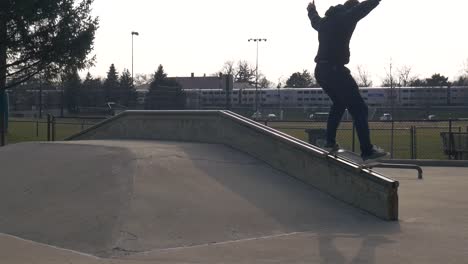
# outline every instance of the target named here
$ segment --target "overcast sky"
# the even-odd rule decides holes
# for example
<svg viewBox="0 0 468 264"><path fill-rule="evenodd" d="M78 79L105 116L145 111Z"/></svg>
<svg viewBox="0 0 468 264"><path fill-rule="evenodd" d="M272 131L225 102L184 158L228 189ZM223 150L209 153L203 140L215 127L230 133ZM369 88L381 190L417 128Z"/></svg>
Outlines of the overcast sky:
<svg viewBox="0 0 468 264"><path fill-rule="evenodd" d="M125 68L131 70L131 30L141 34L134 37L134 74L152 74L161 63L170 76L189 76L193 72L198 76L218 72L226 60L245 60L255 66L256 44L246 41L250 38L268 38L266 43L260 43L259 54L259 71L265 74L270 81L277 83L280 78L285 81L292 73L306 69L312 72L315 67L314 59L318 46L317 33L311 28L306 9L308 1L295 0L94 0L93 13L100 17L100 26L96 35L94 53L97 58L96 66L90 69L91 75L104 77L112 62L120 73ZM356 66L361 65L371 74L375 85L380 84L391 60L396 69L405 65L411 67L414 74L422 78L428 77L434 73L440 73L452 79L459 75L468 57L468 21L467 17L468 1L464 0L382 0L380 5L367 17L359 23L351 42L351 70L356 72ZM342 4L345 0L316 0L317 9L322 16L331 4Z"/></svg>

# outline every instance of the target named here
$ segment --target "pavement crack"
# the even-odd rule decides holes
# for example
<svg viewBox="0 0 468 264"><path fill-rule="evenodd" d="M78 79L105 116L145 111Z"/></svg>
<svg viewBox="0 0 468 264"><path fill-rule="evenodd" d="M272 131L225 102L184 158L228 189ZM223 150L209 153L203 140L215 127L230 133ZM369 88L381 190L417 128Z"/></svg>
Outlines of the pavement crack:
<svg viewBox="0 0 468 264"><path fill-rule="evenodd" d="M113 253L114 252L117 252L121 253L125 255L135 254L137 253L141 253L144 251L132 250L131 250L119 247L116 247L112 248Z"/></svg>
<svg viewBox="0 0 468 264"><path fill-rule="evenodd" d="M264 240L275 239L279 239L294 236L303 235L311 232L292 232L290 233L284 233L273 235L256 237L234 240L227 241L221 242L213 242L204 244L185 246L169 248L156 249L154 250L138 252L134 254L145 255L164 252L181 250L197 248L201 248L226 245L232 244L236 244L255 241Z"/></svg>

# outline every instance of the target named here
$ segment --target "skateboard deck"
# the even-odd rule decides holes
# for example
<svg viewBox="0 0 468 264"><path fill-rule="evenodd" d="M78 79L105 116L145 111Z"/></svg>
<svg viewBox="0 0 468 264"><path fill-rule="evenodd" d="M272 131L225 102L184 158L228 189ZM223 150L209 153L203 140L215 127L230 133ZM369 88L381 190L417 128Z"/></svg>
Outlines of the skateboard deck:
<svg viewBox="0 0 468 264"><path fill-rule="evenodd" d="M368 160L364 161L361 156L357 153L345 149L332 150L328 152L327 156L334 156L335 158L339 158L349 162L351 162L357 165L357 171L364 170L368 170L372 171L375 168L387 168L410 169L414 169L418 170L418 179L423 180L423 170L419 166L411 164L400 164L388 163L381 161L390 155L389 151L386 153L387 155L377 159Z"/></svg>

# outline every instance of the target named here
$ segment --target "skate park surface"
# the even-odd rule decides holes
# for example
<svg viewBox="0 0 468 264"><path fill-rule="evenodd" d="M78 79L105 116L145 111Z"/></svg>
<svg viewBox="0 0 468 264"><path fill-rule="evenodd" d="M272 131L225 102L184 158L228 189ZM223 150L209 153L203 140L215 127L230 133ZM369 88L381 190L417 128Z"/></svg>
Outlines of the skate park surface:
<svg viewBox="0 0 468 264"><path fill-rule="evenodd" d="M468 199L465 192L468 187L468 168L424 167L425 177L419 181L414 171L378 168L378 172L399 182L399 221L386 221L366 211L339 200L251 155L222 144L157 140L84 140L50 143L24 143L0 148L0 165L2 169L2 183L0 187L0 258L2 263L203 263L465 263L468 258Z"/></svg>
<svg viewBox="0 0 468 264"><path fill-rule="evenodd" d="M3 167L7 172L2 178L0 207L1 211L0 230L0 258L4 263L231 263L443 263L462 263L468 259L468 200L465 195L468 185L467 168L425 168L425 180L419 181L413 171L381 170L401 182L400 197L400 222L388 222L343 203L240 152L221 145L173 142L137 141L85 141L56 143L27 143L9 146L0 152ZM71 161L44 168L43 164L57 159L66 154ZM78 162L87 164L81 167L73 166ZM26 160L29 166L22 166Z"/></svg>

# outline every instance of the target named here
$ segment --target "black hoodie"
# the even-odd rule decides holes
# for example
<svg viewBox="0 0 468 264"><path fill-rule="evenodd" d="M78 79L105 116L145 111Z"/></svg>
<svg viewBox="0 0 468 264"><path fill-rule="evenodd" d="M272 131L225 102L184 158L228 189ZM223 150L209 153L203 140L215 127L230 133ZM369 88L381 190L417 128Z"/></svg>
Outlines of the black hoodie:
<svg viewBox="0 0 468 264"><path fill-rule="evenodd" d="M320 17L315 9L309 11L309 16L313 28L319 32L319 48L318 53L315 59L316 63L325 62L342 65L348 64L350 59L350 53L349 46L352 35L358 22L372 11L380 2L380 0L366 0L350 8L343 5L332 6L326 13L324 18Z"/></svg>

